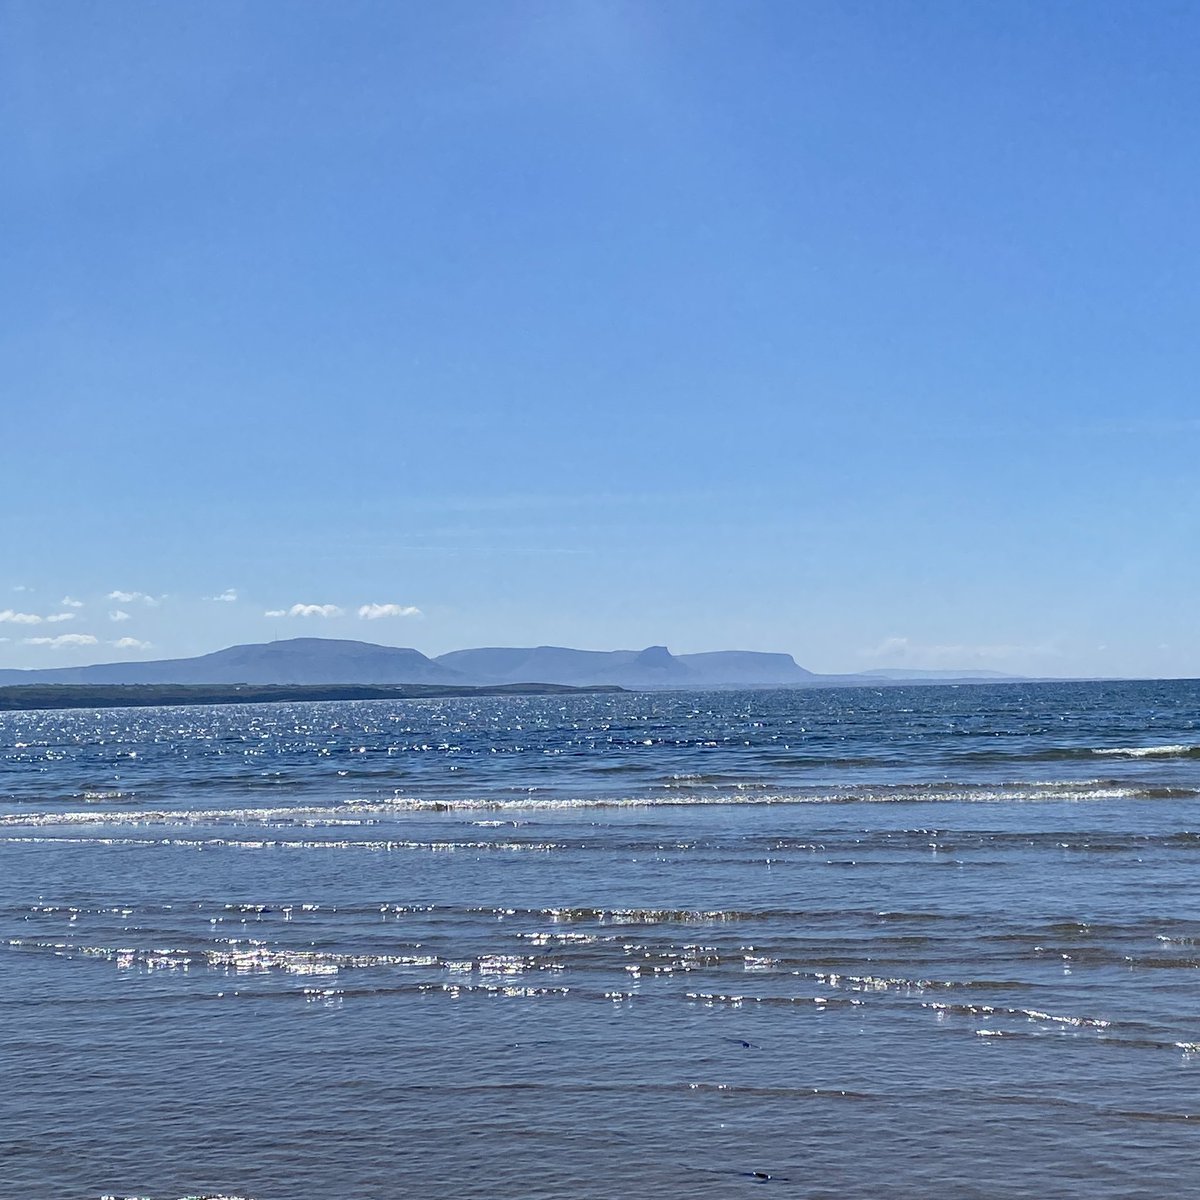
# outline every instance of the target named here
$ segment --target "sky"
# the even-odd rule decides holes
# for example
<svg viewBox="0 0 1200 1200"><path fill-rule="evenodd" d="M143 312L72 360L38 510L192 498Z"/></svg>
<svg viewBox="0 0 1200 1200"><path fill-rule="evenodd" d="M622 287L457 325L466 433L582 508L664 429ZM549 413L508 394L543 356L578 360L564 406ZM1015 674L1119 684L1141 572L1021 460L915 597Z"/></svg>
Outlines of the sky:
<svg viewBox="0 0 1200 1200"><path fill-rule="evenodd" d="M1200 361L1198 5L1069 0L523 2L99 4L0 1L0 667L35 667L192 654L281 636L353 637L437 653L478 644L783 650L814 671L980 668L1040 675L1200 676Z"/></svg>

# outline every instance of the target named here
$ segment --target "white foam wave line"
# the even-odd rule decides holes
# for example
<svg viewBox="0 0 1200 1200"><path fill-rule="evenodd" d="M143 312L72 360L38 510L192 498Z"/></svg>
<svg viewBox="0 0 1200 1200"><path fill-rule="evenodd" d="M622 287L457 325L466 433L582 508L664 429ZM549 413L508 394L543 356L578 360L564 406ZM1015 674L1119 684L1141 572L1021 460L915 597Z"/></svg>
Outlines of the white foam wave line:
<svg viewBox="0 0 1200 1200"><path fill-rule="evenodd" d="M999 1006L986 1004L954 1005L924 1001L922 1006L938 1012L956 1015L1018 1017L1039 1023L1050 1023L1068 1027L1107 1029L1114 1023L1107 1019L1083 1016L1054 1014L1040 1010L1028 1008Z"/></svg>
<svg viewBox="0 0 1200 1200"><path fill-rule="evenodd" d="M1146 747L1118 747L1093 749L1091 753L1101 756L1137 758L1166 757L1181 757L1200 754L1200 745L1177 744Z"/></svg>
<svg viewBox="0 0 1200 1200"><path fill-rule="evenodd" d="M205 1193L181 1197L180 1200L252 1200L248 1197L213 1193ZM106 1193L99 1200L152 1200L152 1198L141 1196L121 1196Z"/></svg>
<svg viewBox="0 0 1200 1200"><path fill-rule="evenodd" d="M48 952L60 957L94 958L113 963L119 968L190 970L193 966L244 973L281 972L294 975L335 975L344 970L394 968L441 970L455 976L474 975L484 978L542 972L557 973L566 970L565 964L525 954L488 953L464 960L447 959L433 954L358 954L274 948L256 940L242 941L235 939L218 948L142 948L82 945L66 942L44 942L15 938L6 943L15 949Z"/></svg>
<svg viewBox="0 0 1200 1200"><path fill-rule="evenodd" d="M489 798L468 798L453 800L417 799L355 803L328 807L241 809L33 812L0 814L0 827L79 825L112 825L273 824L359 827L378 823L373 819L406 813L547 812L586 809L619 809L867 803L912 803L1083 802L1140 797L1145 789L1137 787L1085 787L1072 790L1069 784L1033 782L1009 787L947 790L904 786L894 791L857 792L850 790L817 794L778 793L754 796L669 796L617 798L575 798L532 800L500 800Z"/></svg>
<svg viewBox="0 0 1200 1200"><path fill-rule="evenodd" d="M1019 1017L1030 1021L1079 1028L1106 1029L1112 1027L1112 1021L1102 1018L1067 1014L1057 1014L1034 1008L1002 1006L983 1003L947 1003L924 999L921 1006L937 1013L949 1015ZM818 980L830 987L861 992L899 992L919 995L931 990L957 987L956 981L848 974L818 971L814 973Z"/></svg>
<svg viewBox="0 0 1200 1200"><path fill-rule="evenodd" d="M1 844L83 845L169 847L192 849L225 848L239 850L347 850L379 852L412 851L447 853L462 851L499 851L549 853L572 848L562 843L546 842L449 841L382 840L376 839L358 841L341 839L259 839L162 837L158 838L65 836L61 837L28 835L0 837Z"/></svg>
<svg viewBox="0 0 1200 1200"><path fill-rule="evenodd" d="M706 795L544 800L518 800L468 799L451 801L412 799L372 806L382 816L391 812L546 811L597 808L686 808L695 807L851 804L1030 802L1036 803L1138 798L1145 788L1120 786L1091 787L1055 782L1031 782L1004 786L940 790L935 784L923 789L920 785L899 785L894 789L828 791L819 793L775 793L756 795Z"/></svg>

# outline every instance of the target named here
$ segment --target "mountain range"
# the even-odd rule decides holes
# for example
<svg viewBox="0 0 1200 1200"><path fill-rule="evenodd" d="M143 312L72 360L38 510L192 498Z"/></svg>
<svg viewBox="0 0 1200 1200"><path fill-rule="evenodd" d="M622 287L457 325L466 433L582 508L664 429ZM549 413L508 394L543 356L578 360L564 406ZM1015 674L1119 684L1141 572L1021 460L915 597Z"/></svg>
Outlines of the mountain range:
<svg viewBox="0 0 1200 1200"><path fill-rule="evenodd" d="M499 647L458 650L431 658L416 650L341 639L297 638L264 643L234 646L199 657L27 670L0 670L0 685L41 684L276 684L309 685L348 684L406 684L483 685L537 683L579 686L613 685L636 690L794 687L909 682L996 677L995 673L914 672L909 676L893 671L848 675L818 675L798 665L789 654L734 650L675 655L662 645L639 650L592 651L558 647L509 648Z"/></svg>

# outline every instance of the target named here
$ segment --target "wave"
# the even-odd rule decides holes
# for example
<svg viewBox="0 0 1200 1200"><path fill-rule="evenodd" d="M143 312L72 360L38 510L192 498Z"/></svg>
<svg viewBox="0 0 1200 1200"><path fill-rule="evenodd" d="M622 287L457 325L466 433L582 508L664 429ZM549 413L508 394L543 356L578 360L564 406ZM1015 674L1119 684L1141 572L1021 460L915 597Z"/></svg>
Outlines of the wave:
<svg viewBox="0 0 1200 1200"><path fill-rule="evenodd" d="M961 869L969 864L973 870L1003 867L1009 854L1035 850L1108 855L1200 850L1200 834L1185 832L1119 835L1059 832L982 832L967 836L931 838L908 831L883 828L875 835L791 843L769 838L732 840L662 841L611 838L601 845L593 838L556 840L367 838L363 839L223 836L201 831L145 834L91 831L8 834L0 835L2 845L105 846L275 852L316 851L326 852L448 854L460 853L557 854L588 854L600 847L603 853L621 852L651 855L657 863L683 856L697 869L748 861L765 865L794 861L797 853L808 859L815 855L829 868L872 869L882 864L879 856L919 848L934 856L938 868Z"/></svg>
<svg viewBox="0 0 1200 1200"><path fill-rule="evenodd" d="M1172 744L1144 747L1123 747L1099 748L1091 750L1091 754L1110 757L1138 759L1151 758L1167 758L1200 759L1200 745L1192 744Z"/></svg>
<svg viewBox="0 0 1200 1200"><path fill-rule="evenodd" d="M180 1200L250 1200L249 1197L230 1195L223 1193L204 1193L190 1195L180 1198ZM106 1193L100 1200L151 1200L151 1198L143 1196L121 1196Z"/></svg>
<svg viewBox="0 0 1200 1200"><path fill-rule="evenodd" d="M944 783L932 784L854 785L832 790L703 792L694 794L670 791L651 795L542 798L481 796L446 798L399 797L382 801L351 801L326 805L181 809L105 809L100 805L84 811L31 811L0 813L0 828L71 826L240 826L366 828L405 814L544 813L579 810L628 810L660 808L933 803L1081 803L1114 800L1173 800L1200 797L1200 787L1125 785L1115 779L997 784Z"/></svg>
<svg viewBox="0 0 1200 1200"><path fill-rule="evenodd" d="M1014 743L980 746L945 751L945 761L949 764L981 764L999 767L1041 763L1089 761L1099 757L1119 760L1170 759L1200 759L1200 744L1180 743L1139 746L1040 745L1025 738ZM885 767L897 765L897 760L879 759L870 765Z"/></svg>

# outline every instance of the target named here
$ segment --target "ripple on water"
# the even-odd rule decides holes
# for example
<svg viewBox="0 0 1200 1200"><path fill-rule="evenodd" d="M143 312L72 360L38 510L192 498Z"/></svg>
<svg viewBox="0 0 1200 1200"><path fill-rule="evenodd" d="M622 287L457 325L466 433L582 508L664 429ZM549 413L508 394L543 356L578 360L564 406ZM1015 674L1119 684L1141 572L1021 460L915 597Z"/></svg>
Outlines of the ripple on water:
<svg viewBox="0 0 1200 1200"><path fill-rule="evenodd" d="M1192 1107L1200 1031L1194 1003L1200 924L1195 884L1200 686L1183 684L955 688L696 696L0 715L0 946L4 1051L28 1047L21 1099L3 1124L28 1177L61 1181L27 1193L170 1200L422 1194L433 1161L443 1193L600 1197L640 1194L724 1196L743 1184L844 1191L880 1162L898 1193L993 1189L997 1200L1028 1200L1053 1179L1065 1200L1125 1199L1131 1179L1149 1196L1186 1194L1193 1174ZM306 1153L329 1143L347 1154Z"/></svg>

